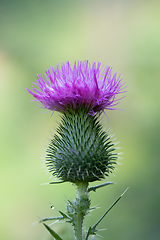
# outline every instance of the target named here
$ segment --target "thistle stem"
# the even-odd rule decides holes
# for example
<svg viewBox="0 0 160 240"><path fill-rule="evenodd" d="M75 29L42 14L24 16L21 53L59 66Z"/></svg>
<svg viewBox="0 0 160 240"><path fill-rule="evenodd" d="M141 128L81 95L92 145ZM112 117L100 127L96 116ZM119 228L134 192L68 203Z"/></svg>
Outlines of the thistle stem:
<svg viewBox="0 0 160 240"><path fill-rule="evenodd" d="M75 234L76 240L82 240L82 229L83 221L83 217L81 213L77 213L75 217Z"/></svg>
<svg viewBox="0 0 160 240"><path fill-rule="evenodd" d="M76 240L82 240L83 238L82 229L83 225L83 221L84 217L87 213L89 207L87 203L88 203L88 196L87 191L88 183L82 182L76 184L77 186L77 196L75 206L76 206L76 210L74 216L74 224L75 236Z"/></svg>
<svg viewBox="0 0 160 240"><path fill-rule="evenodd" d="M88 183L86 182L78 182L80 183L76 183L77 187L77 196L78 198L83 195L87 193Z"/></svg>

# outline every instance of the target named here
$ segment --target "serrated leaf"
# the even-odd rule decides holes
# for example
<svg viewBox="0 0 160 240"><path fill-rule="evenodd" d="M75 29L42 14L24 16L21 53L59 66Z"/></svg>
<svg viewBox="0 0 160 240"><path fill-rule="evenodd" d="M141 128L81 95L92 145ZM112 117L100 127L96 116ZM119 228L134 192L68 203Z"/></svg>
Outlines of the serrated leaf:
<svg viewBox="0 0 160 240"><path fill-rule="evenodd" d="M55 231L45 224L43 222L43 224L53 237L57 240L62 240L62 239Z"/></svg>

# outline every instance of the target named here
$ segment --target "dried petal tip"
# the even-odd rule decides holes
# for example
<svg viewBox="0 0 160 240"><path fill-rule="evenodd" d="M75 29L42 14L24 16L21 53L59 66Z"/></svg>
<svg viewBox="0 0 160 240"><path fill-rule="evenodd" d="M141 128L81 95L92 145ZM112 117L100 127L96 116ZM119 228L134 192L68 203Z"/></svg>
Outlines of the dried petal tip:
<svg viewBox="0 0 160 240"><path fill-rule="evenodd" d="M69 62L62 63L61 68L58 64L56 68L50 67L50 69L46 71L45 80L39 74L38 76L35 85L39 87L39 90L32 86L32 90L26 89L37 99L35 100L42 104L44 108L54 111L65 112L68 107L76 109L80 107L85 105L88 110L90 114L94 115L95 112L99 112L105 109L115 109L114 106L118 104L118 103L121 98L116 98L118 94L125 92L125 84L120 77L121 76L117 77L116 74L112 74L112 68L109 66L101 66L101 63L90 63L86 60L81 62L75 62L75 63L72 69Z"/></svg>

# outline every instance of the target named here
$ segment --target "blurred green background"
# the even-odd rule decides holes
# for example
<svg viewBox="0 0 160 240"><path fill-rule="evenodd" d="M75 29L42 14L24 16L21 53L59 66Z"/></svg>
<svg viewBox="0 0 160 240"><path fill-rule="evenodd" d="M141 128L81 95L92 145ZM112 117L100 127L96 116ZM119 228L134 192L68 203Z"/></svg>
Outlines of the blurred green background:
<svg viewBox="0 0 160 240"><path fill-rule="evenodd" d="M50 240L49 234L41 224L32 224L40 218L59 215L56 209L65 210L67 198L73 199L75 195L75 187L68 183L54 186L48 185L39 185L50 181L44 165L45 151L51 135L55 130L59 117L56 112L51 118L51 113L37 107L35 103L29 103L32 98L25 89L31 87L36 78L36 74L43 74L50 65L55 66L59 63L69 60L72 64L75 60L101 61L104 65L113 65L113 71L121 75L128 86L126 96L118 106L126 111L106 111L110 122L104 116L102 120L106 128L111 128L120 143L123 153L118 170L107 180L114 181L115 185L100 189L95 193L91 193L92 204L101 207L93 212L86 221L86 226L92 225L123 191L129 186L129 190L122 199L99 226L100 229L108 228L100 233L105 239L116 240L160 240L160 192L159 181L160 161L159 157L160 147L160 130L159 126L160 118L159 104L160 72L160 1L104 0L36 0L32 1L14 0L0 0L0 102L1 103L0 122L0 239L7 240ZM59 223L52 226L65 240L72 239L72 230L68 225ZM55 204L55 210L50 209L50 204Z"/></svg>

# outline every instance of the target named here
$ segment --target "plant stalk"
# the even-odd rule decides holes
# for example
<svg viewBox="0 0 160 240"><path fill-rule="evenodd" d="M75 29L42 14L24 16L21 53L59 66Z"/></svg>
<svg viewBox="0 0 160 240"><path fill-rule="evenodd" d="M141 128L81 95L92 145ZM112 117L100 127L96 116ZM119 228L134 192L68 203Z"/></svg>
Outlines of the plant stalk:
<svg viewBox="0 0 160 240"><path fill-rule="evenodd" d="M82 240L83 238L83 234L82 230L83 226L83 221L84 217L87 213L89 208L88 204L89 200L88 199L88 195L87 191L88 183L82 182L76 184L77 186L77 196L75 204L76 207L74 217L74 224L75 236L76 240Z"/></svg>

